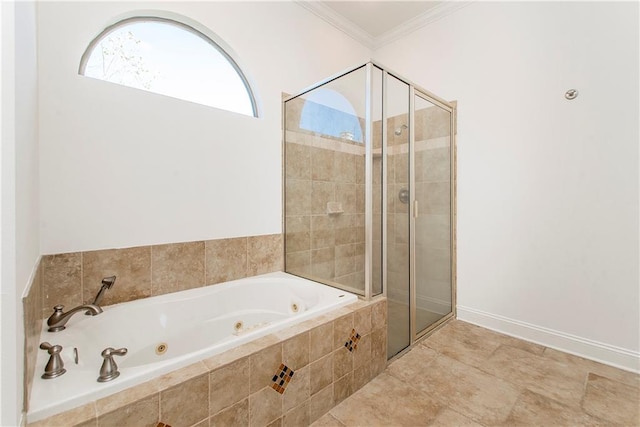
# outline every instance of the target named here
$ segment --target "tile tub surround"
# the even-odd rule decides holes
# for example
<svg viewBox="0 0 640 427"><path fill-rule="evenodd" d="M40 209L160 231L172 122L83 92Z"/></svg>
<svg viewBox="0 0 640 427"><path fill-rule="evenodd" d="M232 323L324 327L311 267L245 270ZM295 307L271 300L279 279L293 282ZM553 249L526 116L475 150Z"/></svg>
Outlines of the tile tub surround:
<svg viewBox="0 0 640 427"><path fill-rule="evenodd" d="M283 234L266 235L116 249L46 255L41 257L27 296L23 299L25 338L24 410L27 411L32 381L34 377L42 320L50 316L54 305L61 304L67 309L93 301L101 285L102 278L112 275L118 276L115 285L105 293L101 305L107 305L210 285L270 272L283 270Z"/></svg>
<svg viewBox="0 0 640 427"><path fill-rule="evenodd" d="M150 381L49 418L28 424L28 426L155 426L161 422L174 427L220 425L257 426L275 425L294 426L309 425L360 388L386 368L386 298L379 297L369 302L360 301L183 368ZM293 373L282 394L274 388L274 377L282 371L282 364ZM356 347L349 351L347 347L354 331L360 336Z"/></svg>
<svg viewBox="0 0 640 427"><path fill-rule="evenodd" d="M195 288L270 272L283 271L283 234L266 235L137 247L46 255L42 257L43 270L42 281L42 318L46 318L51 314L53 305L62 304L68 309L92 301L100 288L102 278L113 275L117 276L114 286L104 294L102 305L108 305Z"/></svg>

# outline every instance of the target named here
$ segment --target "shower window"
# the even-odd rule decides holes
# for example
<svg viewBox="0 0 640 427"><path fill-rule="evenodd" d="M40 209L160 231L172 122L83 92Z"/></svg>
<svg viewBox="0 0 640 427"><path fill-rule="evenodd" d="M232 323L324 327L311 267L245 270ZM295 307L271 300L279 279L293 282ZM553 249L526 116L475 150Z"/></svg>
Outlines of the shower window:
<svg viewBox="0 0 640 427"><path fill-rule="evenodd" d="M363 136L361 122L357 115L353 106L346 98L335 90L320 88L309 94L302 108L299 125L300 129L334 137L343 138L347 140L363 143Z"/></svg>
<svg viewBox="0 0 640 427"><path fill-rule="evenodd" d="M136 17L123 20L105 29L90 43L81 60L79 74L93 78L246 115L257 117L255 97L245 76L227 51L202 32L189 25L173 20L156 17Z"/></svg>

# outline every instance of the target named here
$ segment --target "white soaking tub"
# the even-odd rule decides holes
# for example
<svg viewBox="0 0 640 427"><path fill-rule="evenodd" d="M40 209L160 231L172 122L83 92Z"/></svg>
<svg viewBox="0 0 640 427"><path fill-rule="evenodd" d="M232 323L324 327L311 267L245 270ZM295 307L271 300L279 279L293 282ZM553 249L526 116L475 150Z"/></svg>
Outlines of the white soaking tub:
<svg viewBox="0 0 640 427"><path fill-rule="evenodd" d="M200 288L103 307L104 312L96 316L86 316L82 313L75 314L68 322L64 331L48 332L45 318L40 341L63 346L62 357L67 372L60 377L45 380L40 377L49 358L48 351L39 350L28 415L30 423L122 390L300 322L357 301L357 295L281 272L275 272ZM100 352L109 347L116 349L127 348L127 355L114 357L121 375L110 382L97 382L103 359ZM78 354L78 363L74 363L74 347Z"/></svg>

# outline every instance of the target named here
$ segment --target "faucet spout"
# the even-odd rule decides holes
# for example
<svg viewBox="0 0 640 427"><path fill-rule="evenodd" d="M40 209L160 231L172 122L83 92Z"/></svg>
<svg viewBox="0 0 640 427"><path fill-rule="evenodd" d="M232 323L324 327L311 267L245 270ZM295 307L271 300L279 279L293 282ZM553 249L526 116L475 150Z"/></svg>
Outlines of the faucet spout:
<svg viewBox="0 0 640 427"><path fill-rule="evenodd" d="M65 313L63 311L64 305L58 305L54 306L54 313L48 318L47 323L49 332L56 332L64 330L69 319L76 313L83 310L88 310L93 316L102 313L103 311L99 306L92 304L86 304L74 308Z"/></svg>

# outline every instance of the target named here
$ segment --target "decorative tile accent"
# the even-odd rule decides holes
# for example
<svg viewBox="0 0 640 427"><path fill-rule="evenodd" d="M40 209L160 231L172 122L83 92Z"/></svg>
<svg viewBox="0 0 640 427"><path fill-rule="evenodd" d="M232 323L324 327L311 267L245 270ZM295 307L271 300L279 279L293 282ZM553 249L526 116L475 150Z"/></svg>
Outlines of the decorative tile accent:
<svg viewBox="0 0 640 427"><path fill-rule="evenodd" d="M273 383L271 387L279 393L283 394L286 388L295 372L285 365L281 364L278 370L272 379Z"/></svg>
<svg viewBox="0 0 640 427"><path fill-rule="evenodd" d="M345 342L345 347L351 352L356 349L357 349L357 344L361 338L360 334L355 331L355 329L352 329L351 334L349 341Z"/></svg>

